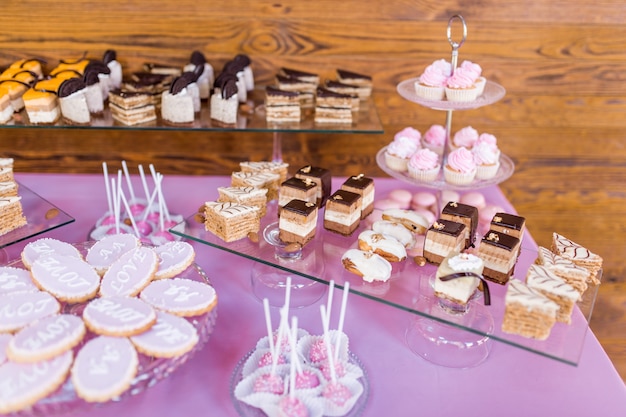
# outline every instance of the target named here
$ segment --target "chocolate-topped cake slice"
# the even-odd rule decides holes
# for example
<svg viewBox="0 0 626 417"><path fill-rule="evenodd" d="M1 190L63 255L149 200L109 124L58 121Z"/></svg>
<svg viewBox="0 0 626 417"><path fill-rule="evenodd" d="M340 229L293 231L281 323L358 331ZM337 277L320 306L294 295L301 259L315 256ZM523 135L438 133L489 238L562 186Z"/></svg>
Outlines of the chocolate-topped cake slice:
<svg viewBox="0 0 626 417"><path fill-rule="evenodd" d="M314 73L304 71L290 68L282 67L280 70L280 74L286 77L299 80L310 84L319 85L319 75Z"/></svg>
<svg viewBox="0 0 626 417"><path fill-rule="evenodd" d="M443 209L440 218L461 223L466 224L465 237L465 249L473 246L476 238L476 231L478 223L478 209L473 206L457 202L448 202Z"/></svg>
<svg viewBox="0 0 626 417"><path fill-rule="evenodd" d="M359 194L341 189L332 194L327 201L324 216L324 228L331 231L347 236L351 235L357 228L360 224L362 199Z"/></svg>
<svg viewBox="0 0 626 417"><path fill-rule="evenodd" d="M368 98L371 94L373 83L372 77L367 75L361 74L354 72L341 69L336 69L338 81L345 84L354 85L359 87L359 96L362 100Z"/></svg>
<svg viewBox="0 0 626 417"><path fill-rule="evenodd" d="M348 95L334 92L325 88L318 87L316 91L315 110L315 114L314 119L316 123L352 123L352 105L353 97Z"/></svg>
<svg viewBox="0 0 626 417"><path fill-rule="evenodd" d="M331 173L327 168L315 167L310 165L306 165L298 170L295 174L296 178L304 179L308 178L317 184L317 203L319 207L323 207L331 192L331 179L332 181Z"/></svg>
<svg viewBox="0 0 626 417"><path fill-rule="evenodd" d="M318 209L316 204L297 199L293 199L282 208L280 212L279 225L279 239L285 243L298 243L303 246L315 236L317 223Z"/></svg>
<svg viewBox="0 0 626 417"><path fill-rule="evenodd" d="M490 225L490 229L496 231L514 236L521 240L522 240L525 228L525 218L517 215L501 212L499 212L494 215Z"/></svg>
<svg viewBox="0 0 626 417"><path fill-rule="evenodd" d="M373 210L374 206L375 188L373 179L366 177L362 174L350 177L341 185L341 189L359 194L362 198L361 219L365 219Z"/></svg>
<svg viewBox="0 0 626 417"><path fill-rule="evenodd" d="M155 107L150 94L139 92L124 91L119 89L116 89L109 92L109 108L113 119L126 125L135 125L155 121L157 117Z"/></svg>
<svg viewBox="0 0 626 417"><path fill-rule="evenodd" d="M285 76L286 75L277 74L275 78L276 80L277 88L283 91L296 92L299 94L299 102L302 108L309 108L313 107L315 100L315 91L317 87L317 83L315 83L304 80L298 78Z"/></svg>
<svg viewBox="0 0 626 417"><path fill-rule="evenodd" d="M269 122L279 123L288 122L299 122L301 118L301 114L300 93L296 91L290 91L282 90L276 87L270 86L266 86L265 99L266 121Z"/></svg>
<svg viewBox="0 0 626 417"><path fill-rule="evenodd" d="M278 203L279 207L283 207L293 199L301 200L312 203L317 205L317 184L309 178L305 178L303 179L295 177L291 177L281 183L279 190L279 196Z"/></svg>
<svg viewBox="0 0 626 417"><path fill-rule="evenodd" d="M485 262L484 277L499 284L506 284L513 273L520 245L520 240L513 236L492 230L490 230L482 238L477 254Z"/></svg>
<svg viewBox="0 0 626 417"><path fill-rule="evenodd" d="M463 250L465 241L465 232L466 228L465 224L444 219L439 219L433 223L427 231L425 236L423 254L426 260L431 263L439 264L448 256L454 252L460 252Z"/></svg>
<svg viewBox="0 0 626 417"><path fill-rule="evenodd" d="M354 112L358 112L360 107L359 87L357 86L345 84L338 81L328 80L325 83L325 88L336 93L347 95L352 97L351 102L352 106L351 110Z"/></svg>

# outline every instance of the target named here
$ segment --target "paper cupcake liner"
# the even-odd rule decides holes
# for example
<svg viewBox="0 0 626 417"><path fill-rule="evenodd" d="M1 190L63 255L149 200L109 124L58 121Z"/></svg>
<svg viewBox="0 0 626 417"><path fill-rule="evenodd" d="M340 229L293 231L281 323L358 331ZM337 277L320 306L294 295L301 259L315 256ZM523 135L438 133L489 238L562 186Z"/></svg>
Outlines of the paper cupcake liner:
<svg viewBox="0 0 626 417"><path fill-rule="evenodd" d="M320 417L324 415L324 402L319 398L306 396L299 393L293 395L300 400L306 406L308 413L308 417ZM275 402L267 403L260 407L265 414L269 417L279 417L287 414L280 414L279 406L280 398Z"/></svg>
<svg viewBox="0 0 626 417"><path fill-rule="evenodd" d="M497 173L500 166L499 160L497 163L490 165L478 165L476 172L476 179L484 180L493 178Z"/></svg>
<svg viewBox="0 0 626 417"><path fill-rule="evenodd" d="M477 78L477 79L475 82L475 86L477 87L478 91L477 96L483 95L486 84L486 78L481 76Z"/></svg>
<svg viewBox="0 0 626 417"><path fill-rule="evenodd" d="M265 392L254 392L254 386L256 379L265 374L271 372L270 368L265 367L258 369L242 379L236 386L233 393L236 399L254 407L261 408L264 404L278 401L283 394L276 394ZM282 377L284 381L285 393L288 386L288 377L290 369L290 365L281 365L276 367L276 374Z"/></svg>
<svg viewBox="0 0 626 417"><path fill-rule="evenodd" d="M316 362L312 361L309 354L312 344L317 341L323 339L323 335L308 335L298 341L297 350L299 355L308 363L315 364ZM339 353L339 359L343 362L347 361L348 358L349 340L345 333L340 333L336 330L329 330L329 337L331 342L333 353L339 336L340 338L341 345Z"/></svg>
<svg viewBox="0 0 626 417"><path fill-rule="evenodd" d="M452 170L445 166L444 169L444 173L445 181L451 184L458 185L465 185L470 184L474 180L476 173L476 169L468 173L465 173Z"/></svg>
<svg viewBox="0 0 626 417"><path fill-rule="evenodd" d="M446 100L453 102L467 102L474 101L478 96L478 88L475 86L471 86L473 87L462 89L446 88L445 90Z"/></svg>
<svg viewBox="0 0 626 417"><path fill-rule="evenodd" d="M408 170L409 176L418 180L426 182L432 181L436 180L440 171L440 166L429 170L419 170L413 169L409 165Z"/></svg>
<svg viewBox="0 0 626 417"><path fill-rule="evenodd" d="M392 170L402 172L406 172L409 158L403 158L393 155L392 155L385 151L385 161L387 166Z"/></svg>
<svg viewBox="0 0 626 417"><path fill-rule="evenodd" d="M417 82L414 83L415 92L417 96L423 99L430 100L443 100L445 97L445 88L441 86L428 86Z"/></svg>
<svg viewBox="0 0 626 417"><path fill-rule="evenodd" d="M337 381L346 386L352 395L343 405L339 405L323 397L322 398L324 406L324 415L333 417L346 415L352 408L363 392L363 386L356 379L344 378Z"/></svg>

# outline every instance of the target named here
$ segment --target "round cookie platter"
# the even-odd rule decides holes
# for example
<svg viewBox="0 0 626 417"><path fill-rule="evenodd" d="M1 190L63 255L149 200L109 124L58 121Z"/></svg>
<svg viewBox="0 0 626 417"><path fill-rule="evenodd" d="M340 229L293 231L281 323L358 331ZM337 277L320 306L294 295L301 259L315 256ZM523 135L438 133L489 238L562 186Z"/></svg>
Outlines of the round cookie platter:
<svg viewBox="0 0 626 417"><path fill-rule="evenodd" d="M217 307L215 306L208 312L197 315L185 317L197 333L198 339L196 344L185 353L169 358L159 358L138 352L138 362L136 374L125 391L110 401L122 401L127 398L141 393L158 382L166 378L193 356L198 351L202 349L212 334L217 318ZM10 414L16 416L46 416L87 409L99 403L85 401L76 394L69 372L64 381L55 391L31 405ZM210 280L201 267L194 262L182 272L176 275L176 278L181 278L211 286ZM60 314L68 314L81 317L88 302L68 303L60 302L61 306ZM83 347L91 340L98 336L87 328L84 338L77 346L73 348L74 360ZM74 245L84 257L94 242L87 242ZM24 264L21 258L7 263L6 266L16 268L24 268Z"/></svg>

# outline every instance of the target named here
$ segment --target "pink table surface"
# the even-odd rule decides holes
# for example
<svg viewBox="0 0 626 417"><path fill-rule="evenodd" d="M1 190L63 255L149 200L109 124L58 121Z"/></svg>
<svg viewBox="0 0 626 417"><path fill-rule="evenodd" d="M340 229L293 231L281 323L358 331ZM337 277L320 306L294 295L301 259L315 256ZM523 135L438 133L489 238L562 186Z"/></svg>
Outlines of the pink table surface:
<svg viewBox="0 0 626 417"><path fill-rule="evenodd" d="M587 332L579 365L572 366L496 342L488 359L480 365L469 369L458 369L436 366L416 355L407 347L404 337L411 316L404 312L358 296L350 296L344 331L350 336L350 348L363 362L370 381L370 394L363 416L479 416L626 416L626 387L593 333ZM219 296L218 318L215 330L205 347L169 377L140 394L117 403L110 403L74 412L70 416L106 417L113 416L237 416L229 391L229 380L237 363L265 333L262 303L252 294L250 278L253 261L195 242L198 263L207 272ZM102 176L95 175L33 174L16 174L16 179L75 218L75 222L44 235L74 243L85 241L87 233L107 207ZM229 183L227 177L169 176L164 179L164 190L170 211L189 216L205 201L215 197L215 187ZM297 315L301 326L313 333L320 333L319 304L327 302L324 296L318 303L290 311L291 315ZM383 195L393 188L418 189L393 179L376 179L377 195ZM496 186L482 190L489 202L513 210ZM18 257L27 240L5 248L11 258ZM336 295L334 307L338 311L341 297ZM277 321L278 311L272 307L272 315ZM142 190L138 181L134 190Z"/></svg>

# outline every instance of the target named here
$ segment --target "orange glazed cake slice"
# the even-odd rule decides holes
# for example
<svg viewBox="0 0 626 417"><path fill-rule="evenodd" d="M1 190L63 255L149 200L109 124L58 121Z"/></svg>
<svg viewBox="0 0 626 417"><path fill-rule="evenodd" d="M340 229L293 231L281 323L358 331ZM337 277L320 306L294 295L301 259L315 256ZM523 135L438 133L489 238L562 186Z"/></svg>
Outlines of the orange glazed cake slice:
<svg viewBox="0 0 626 417"><path fill-rule="evenodd" d="M505 312L502 324L502 331L506 333L517 334L524 337L545 340L550 334L552 328L556 321L556 315L559 308L558 304L536 291L530 288L522 282L516 279L509 281L505 298Z"/></svg>
<svg viewBox="0 0 626 417"><path fill-rule="evenodd" d="M592 284L596 285L600 283L598 276L598 272L602 267L603 259L598 255L592 252L588 249L557 233L553 233L553 239L551 248L553 252L569 259L577 265L582 267L590 271L590 275L589 280Z"/></svg>
<svg viewBox="0 0 626 417"><path fill-rule="evenodd" d="M560 322L571 323L571 316L575 303L580 299L580 295L576 289L545 267L536 264L530 266L526 278L526 283L529 287L534 289L541 293L545 296L559 305L559 309L557 313L556 320Z"/></svg>
<svg viewBox="0 0 626 417"><path fill-rule="evenodd" d="M577 265L570 260L560 255L556 254L544 247L540 246L538 249L538 256L535 262L537 264L545 267L553 272L576 289L581 295L587 290L588 286L587 282L590 276L590 272L586 269Z"/></svg>
<svg viewBox="0 0 626 417"><path fill-rule="evenodd" d="M259 231L260 225L259 208L254 206L249 206L231 202L205 202L205 229L226 242L232 242L244 238L250 233L255 233Z"/></svg>

